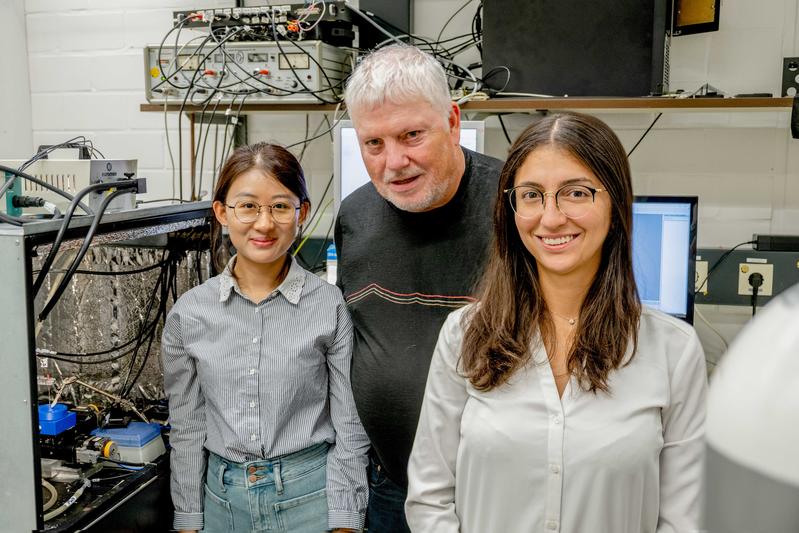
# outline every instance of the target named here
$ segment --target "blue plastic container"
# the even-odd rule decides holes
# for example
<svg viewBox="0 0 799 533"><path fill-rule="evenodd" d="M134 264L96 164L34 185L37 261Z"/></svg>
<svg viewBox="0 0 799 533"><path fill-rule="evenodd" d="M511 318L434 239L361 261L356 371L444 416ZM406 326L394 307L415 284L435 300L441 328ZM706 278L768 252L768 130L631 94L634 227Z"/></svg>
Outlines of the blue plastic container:
<svg viewBox="0 0 799 533"><path fill-rule="evenodd" d="M157 423L148 423L133 421L125 428L99 428L92 431L92 435L110 438L119 446L128 447L142 447L160 435L160 425Z"/></svg>
<svg viewBox="0 0 799 533"><path fill-rule="evenodd" d="M39 427L40 434L54 436L74 427L76 424L76 414L68 409L67 405L60 403L55 404L52 408L49 404L39 405L38 409Z"/></svg>

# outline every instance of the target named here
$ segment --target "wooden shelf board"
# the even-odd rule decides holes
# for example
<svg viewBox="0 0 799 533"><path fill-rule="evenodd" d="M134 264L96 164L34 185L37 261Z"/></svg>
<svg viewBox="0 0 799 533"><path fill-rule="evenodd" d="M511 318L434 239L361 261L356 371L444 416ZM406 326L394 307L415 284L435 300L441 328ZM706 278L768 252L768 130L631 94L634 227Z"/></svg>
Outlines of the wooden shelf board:
<svg viewBox="0 0 799 533"><path fill-rule="evenodd" d="M686 98L682 99L657 97L624 98L612 97L595 98L581 97L569 98L499 98L483 101L472 101L462 104L461 108L466 111L506 113L511 112L533 112L543 110L612 110L668 111L749 110L753 111L774 110L789 110L794 102L792 97L765 98L757 97L725 98ZM337 106L328 104L278 103L274 104L258 103L242 105L241 112L333 112ZM164 104L141 104L140 108L141 112L164 112ZM187 113L201 112L201 106L186 105L183 111ZM168 104L167 111L179 111L180 104ZM227 104L220 104L219 108L227 109Z"/></svg>

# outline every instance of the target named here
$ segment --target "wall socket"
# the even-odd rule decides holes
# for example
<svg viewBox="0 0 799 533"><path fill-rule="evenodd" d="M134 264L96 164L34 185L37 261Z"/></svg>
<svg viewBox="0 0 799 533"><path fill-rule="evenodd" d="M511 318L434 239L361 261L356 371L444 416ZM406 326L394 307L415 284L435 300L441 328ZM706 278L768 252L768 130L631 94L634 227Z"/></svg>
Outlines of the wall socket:
<svg viewBox="0 0 799 533"><path fill-rule="evenodd" d="M709 294L708 293L708 289L709 281L707 278L708 274L708 261L698 260L700 261L696 261L695 274L695 292L700 292L705 295Z"/></svg>
<svg viewBox="0 0 799 533"><path fill-rule="evenodd" d="M740 263L738 266L738 295L751 295L753 292L752 287L749 282L749 276L756 272L760 273L763 277L763 283L759 289L758 294L764 296L771 296L773 291L774 269L774 264L758 263Z"/></svg>

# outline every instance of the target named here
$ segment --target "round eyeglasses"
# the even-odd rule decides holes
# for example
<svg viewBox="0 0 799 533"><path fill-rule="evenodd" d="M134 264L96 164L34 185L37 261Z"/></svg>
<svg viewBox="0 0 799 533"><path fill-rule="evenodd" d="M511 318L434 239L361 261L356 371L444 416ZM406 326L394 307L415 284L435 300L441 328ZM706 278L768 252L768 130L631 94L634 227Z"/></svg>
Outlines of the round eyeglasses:
<svg viewBox="0 0 799 533"><path fill-rule="evenodd" d="M233 205L224 205L234 210L234 214L239 221L246 224L255 222L259 217L262 209L268 210L271 216L276 223L289 223L293 221L295 216L295 212L301 208L296 207L286 202L279 202L269 205L263 205L250 201L241 201Z"/></svg>
<svg viewBox="0 0 799 533"><path fill-rule="evenodd" d="M544 211L547 196L553 196L557 207L564 215L570 218L579 218L586 215L592 208L594 204L596 193L601 192L606 192L606 189L599 189L581 185L566 185L554 192L543 191L536 187L528 185L521 185L502 191L507 194L512 208L515 214L522 218L533 218L541 215Z"/></svg>

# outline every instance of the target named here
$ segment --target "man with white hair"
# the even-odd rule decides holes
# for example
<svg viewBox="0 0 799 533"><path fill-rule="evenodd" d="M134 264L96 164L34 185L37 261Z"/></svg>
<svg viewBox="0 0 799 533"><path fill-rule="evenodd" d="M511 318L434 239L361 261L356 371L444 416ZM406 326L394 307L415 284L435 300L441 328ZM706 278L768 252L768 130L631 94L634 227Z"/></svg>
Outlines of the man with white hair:
<svg viewBox="0 0 799 533"><path fill-rule="evenodd" d="M407 464L417 425L431 357L441 325L451 311L470 302L486 257L501 161L460 147L460 110L451 100L444 70L433 57L412 46L392 45L373 52L358 65L347 84L345 100L371 181L344 199L337 220L335 237L339 261L339 283L352 315L355 332L352 372L352 383L357 409L372 444L369 478L370 492L367 520L369 533L408 532L403 509L407 488Z"/></svg>

